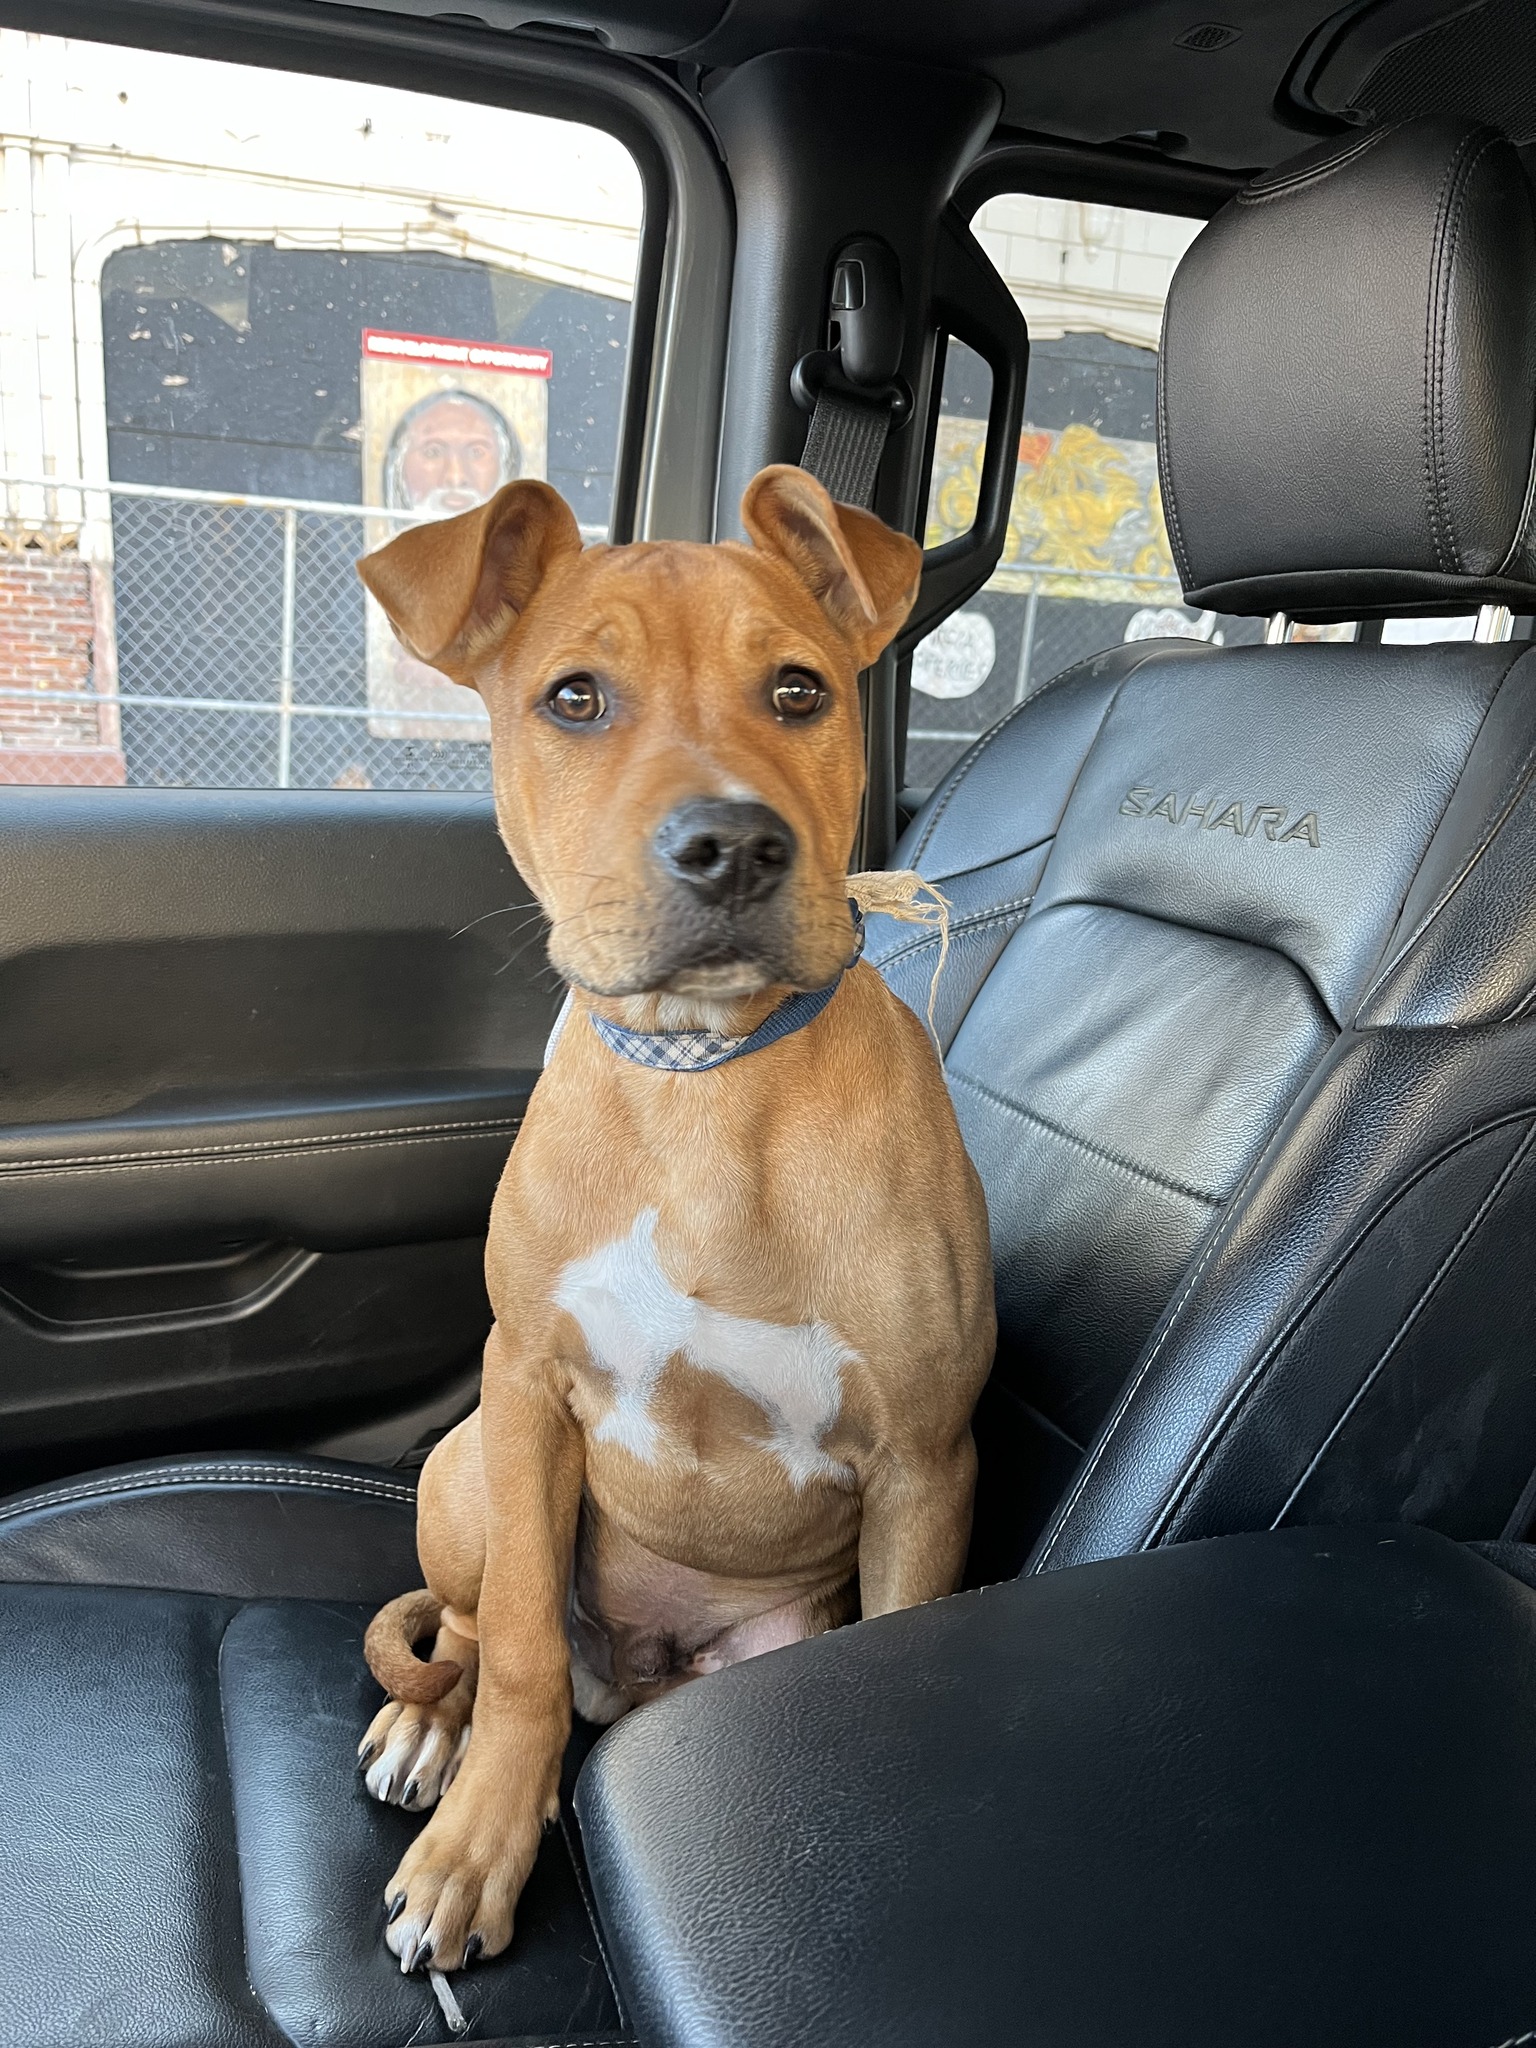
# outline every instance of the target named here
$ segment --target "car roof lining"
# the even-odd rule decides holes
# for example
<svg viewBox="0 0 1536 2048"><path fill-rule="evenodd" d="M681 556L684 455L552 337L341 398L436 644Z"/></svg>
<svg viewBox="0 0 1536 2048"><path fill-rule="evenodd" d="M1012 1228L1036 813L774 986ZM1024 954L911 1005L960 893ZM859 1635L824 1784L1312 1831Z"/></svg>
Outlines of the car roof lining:
<svg viewBox="0 0 1536 2048"><path fill-rule="evenodd" d="M1144 164L1143 204L1159 189L1175 211L1206 211L1223 196L1220 181L1277 164L1321 135L1344 132L1370 114L1373 93L1384 118L1447 110L1494 121L1519 144L1536 143L1536 14L1524 0L1232 0L1024 0L962 0L941 9L924 0L666 0L382 0L311 0L316 18L364 5L371 11L480 26L522 38L584 43L662 62L694 86L776 50L821 49L983 72L1003 91L999 140L1075 143L1106 156L1097 194L1115 187L1128 204ZM1160 180L1156 170L1176 166L1197 174L1186 185ZM222 0L202 0L209 17L218 15Z"/></svg>

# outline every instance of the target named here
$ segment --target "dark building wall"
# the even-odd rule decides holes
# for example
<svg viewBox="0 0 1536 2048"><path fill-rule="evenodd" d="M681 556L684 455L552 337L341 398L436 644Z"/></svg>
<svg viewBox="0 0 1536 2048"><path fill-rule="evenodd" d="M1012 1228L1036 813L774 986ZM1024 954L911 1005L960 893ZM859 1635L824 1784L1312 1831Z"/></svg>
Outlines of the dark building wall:
<svg viewBox="0 0 1536 2048"><path fill-rule="evenodd" d="M1077 421L1110 438L1150 442L1156 439L1157 352L1088 333L1075 333L1032 345L1026 411L1029 426L1043 430L1057 430Z"/></svg>
<svg viewBox="0 0 1536 2048"><path fill-rule="evenodd" d="M589 525L608 521L631 313L625 302L434 254L362 255L211 241L157 243L113 254L102 278L110 468L114 480L356 504L361 501L360 344L364 326L542 346L554 356L549 393L549 476ZM270 703L279 685L283 537L275 514L255 510L119 498L114 509L117 650L124 693ZM305 515L298 519L294 683L299 703L359 708L357 718L295 720L291 769L294 784L478 789L489 781L485 746L474 742L378 738L366 724L363 594L352 565L369 541L362 521ZM135 783L265 786L278 774L279 723L270 713L127 705L122 716L128 778Z"/></svg>
<svg viewBox="0 0 1536 2048"><path fill-rule="evenodd" d="M105 360L110 463L113 479L349 502L360 501L360 338L365 326L541 346L554 355L549 397L549 475L586 524L608 520L630 321L628 303L435 254L368 255L204 241L160 243L114 253L103 275Z"/></svg>
<svg viewBox="0 0 1536 2048"><path fill-rule="evenodd" d="M1031 342L1025 417L1028 427L1054 431L1074 423L1087 424L1110 438L1155 441L1157 352L1090 333L1071 333L1059 338ZM946 357L941 410L954 417L985 417L989 406L990 374L983 360L967 347L951 345Z"/></svg>

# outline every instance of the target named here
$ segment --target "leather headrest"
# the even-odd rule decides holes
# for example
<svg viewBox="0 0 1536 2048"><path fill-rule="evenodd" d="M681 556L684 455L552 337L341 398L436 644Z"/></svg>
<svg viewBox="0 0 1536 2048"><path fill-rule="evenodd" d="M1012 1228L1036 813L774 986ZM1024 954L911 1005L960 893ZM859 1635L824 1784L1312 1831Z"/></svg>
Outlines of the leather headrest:
<svg viewBox="0 0 1536 2048"><path fill-rule="evenodd" d="M1519 613L1536 611L1533 450L1536 433L1536 231L1532 191L1513 147L1495 130L1438 114L1384 127L1309 152L1252 182L1214 217L1179 265L1166 306L1159 390L1160 468L1169 539L1189 603L1213 610L1325 619L1506 604Z"/></svg>

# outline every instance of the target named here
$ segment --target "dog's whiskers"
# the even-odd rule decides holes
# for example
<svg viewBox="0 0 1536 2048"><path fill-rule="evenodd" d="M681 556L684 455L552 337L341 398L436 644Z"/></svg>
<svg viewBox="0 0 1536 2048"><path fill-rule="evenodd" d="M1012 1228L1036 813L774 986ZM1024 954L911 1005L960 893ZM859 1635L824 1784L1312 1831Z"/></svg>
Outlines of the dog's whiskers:
<svg viewBox="0 0 1536 2048"><path fill-rule="evenodd" d="M514 949L495 971L497 977L519 962L536 941L539 935L535 933Z"/></svg>
<svg viewBox="0 0 1536 2048"><path fill-rule="evenodd" d="M551 930L563 929L573 923L578 919L592 916L604 911L623 907L629 899L622 897L609 897L587 905L578 910L569 912L551 920Z"/></svg>
<svg viewBox="0 0 1536 2048"><path fill-rule="evenodd" d="M450 939L456 939L471 929L493 918L509 915L521 911L536 917L542 917L545 913L537 906L531 906L524 904L513 904L492 909L469 921L449 935Z"/></svg>

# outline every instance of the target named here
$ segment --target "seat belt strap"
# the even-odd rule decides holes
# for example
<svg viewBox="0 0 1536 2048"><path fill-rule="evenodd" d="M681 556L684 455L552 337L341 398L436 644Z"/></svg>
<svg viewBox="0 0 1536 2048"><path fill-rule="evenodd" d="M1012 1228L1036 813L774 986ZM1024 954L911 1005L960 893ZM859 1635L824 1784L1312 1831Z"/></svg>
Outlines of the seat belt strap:
<svg viewBox="0 0 1536 2048"><path fill-rule="evenodd" d="M802 356L791 371L790 386L796 405L811 415L801 465L820 481L834 501L867 509L873 505L878 468L889 433L910 415L913 395L898 374L904 338L900 268L894 251L877 237L862 234L846 244L834 264L828 320L835 324L836 346Z"/></svg>
<svg viewBox="0 0 1536 2048"><path fill-rule="evenodd" d="M817 394L802 457L802 466L822 484L834 501L867 509L872 506L879 463L892 425L893 405L881 399L870 401L853 398L823 385Z"/></svg>

